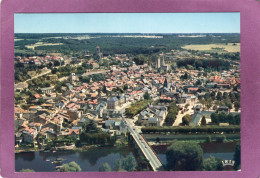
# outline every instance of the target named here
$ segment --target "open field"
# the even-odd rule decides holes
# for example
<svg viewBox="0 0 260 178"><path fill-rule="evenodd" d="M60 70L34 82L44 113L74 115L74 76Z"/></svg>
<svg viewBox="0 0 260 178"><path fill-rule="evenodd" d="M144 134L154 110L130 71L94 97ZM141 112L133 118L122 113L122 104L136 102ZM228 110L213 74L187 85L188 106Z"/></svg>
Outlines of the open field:
<svg viewBox="0 0 260 178"><path fill-rule="evenodd" d="M240 43L228 43L227 45L225 44L213 44L197 45L188 45L181 47L184 49L190 50L194 50L210 52L217 52L221 53L230 52L240 52Z"/></svg>
<svg viewBox="0 0 260 178"><path fill-rule="evenodd" d="M191 38L202 37L206 37L206 35L180 35L177 37L187 37Z"/></svg>
<svg viewBox="0 0 260 178"><path fill-rule="evenodd" d="M50 43L38 42L32 45L27 45L25 46L29 49L33 49L33 51L35 47L42 46L56 45L61 45L64 43Z"/></svg>
<svg viewBox="0 0 260 178"><path fill-rule="evenodd" d="M20 41L25 39L21 39L15 38L14 41Z"/></svg>
<svg viewBox="0 0 260 178"><path fill-rule="evenodd" d="M62 53L47 53L48 55L55 56L62 56Z"/></svg>

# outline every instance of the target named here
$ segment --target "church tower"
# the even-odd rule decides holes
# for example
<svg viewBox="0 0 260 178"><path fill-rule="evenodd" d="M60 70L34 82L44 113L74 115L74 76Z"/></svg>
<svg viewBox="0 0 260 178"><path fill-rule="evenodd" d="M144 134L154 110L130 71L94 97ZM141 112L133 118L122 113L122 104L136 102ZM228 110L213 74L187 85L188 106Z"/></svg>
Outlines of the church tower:
<svg viewBox="0 0 260 178"><path fill-rule="evenodd" d="M156 61L156 67L157 69L161 67L160 57L158 57Z"/></svg>
<svg viewBox="0 0 260 178"><path fill-rule="evenodd" d="M168 83L166 77L164 81L163 87L168 88Z"/></svg>

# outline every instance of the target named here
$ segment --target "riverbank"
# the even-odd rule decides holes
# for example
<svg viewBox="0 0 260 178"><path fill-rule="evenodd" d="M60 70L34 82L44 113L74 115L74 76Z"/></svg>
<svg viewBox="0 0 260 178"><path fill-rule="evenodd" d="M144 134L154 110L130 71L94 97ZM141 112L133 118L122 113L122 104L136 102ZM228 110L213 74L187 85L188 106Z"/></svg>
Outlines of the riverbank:
<svg viewBox="0 0 260 178"><path fill-rule="evenodd" d="M239 141L241 137L240 138L240 134L205 134L187 135L179 134L175 135L167 134L143 134L143 136L148 142L152 142L167 143L171 142L175 140L182 141L194 141L198 143L204 142L210 137L211 140L215 140L219 137L225 136L227 142L230 141Z"/></svg>
<svg viewBox="0 0 260 178"><path fill-rule="evenodd" d="M55 147L54 149L48 150L33 148L29 148L15 149L15 153L31 152L41 152L39 151L46 152L54 152L62 150L66 150L81 151L87 151L89 149L94 148L101 147L103 146L93 145L85 146L77 148L77 147L74 146L76 145L73 145L69 146Z"/></svg>
<svg viewBox="0 0 260 178"><path fill-rule="evenodd" d="M114 146L106 147L102 147L94 146L82 148L77 148L73 150L57 150L54 152L46 152L42 151L30 152L23 152L15 154L15 171L19 171L22 169L32 169L36 172L56 172L56 167L74 161L80 166L83 172L98 172L101 165L105 163L109 164L112 169L115 165L117 159L123 159L129 156L134 156L137 161L138 157L136 155L134 145L126 145L128 146L117 147L119 146L113 147ZM63 161L56 162L56 160L61 160Z"/></svg>
<svg viewBox="0 0 260 178"><path fill-rule="evenodd" d="M234 155L237 142L230 142L220 143L214 142L210 142L208 143L198 143L201 147L203 151L203 159L207 159L211 157L212 156L219 160L225 161L226 160L234 160ZM151 146L158 156L163 165L166 165L167 163L166 153L167 149L171 144L169 143L167 144L163 144L151 145ZM231 167L224 167L224 170L230 170L230 168ZM232 171L234 169L232 168L231 168Z"/></svg>
<svg viewBox="0 0 260 178"><path fill-rule="evenodd" d="M89 149L96 148L100 148L111 147L120 148L128 145L128 141L126 140L121 140L117 142L112 146L113 145L85 145L80 147L76 147L75 144L73 144L69 146L64 146L56 147L52 149L44 150L46 149L33 148L27 147L17 148L16 146L15 150L15 153L32 152L44 151L45 152L55 152L59 150L65 150L82 151L88 151Z"/></svg>

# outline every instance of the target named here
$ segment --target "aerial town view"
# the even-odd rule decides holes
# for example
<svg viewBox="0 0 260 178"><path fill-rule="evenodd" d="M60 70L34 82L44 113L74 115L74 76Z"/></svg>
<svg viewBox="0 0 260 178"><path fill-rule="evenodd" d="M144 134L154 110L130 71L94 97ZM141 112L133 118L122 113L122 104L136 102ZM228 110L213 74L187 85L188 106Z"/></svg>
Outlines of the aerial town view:
<svg viewBox="0 0 260 178"><path fill-rule="evenodd" d="M15 171L20 172L122 172L145 171L241 171L240 156L240 22L239 13L148 13L121 13L99 14L83 13L81 14L15 14L14 63L14 82L15 104L14 108L15 160Z"/></svg>

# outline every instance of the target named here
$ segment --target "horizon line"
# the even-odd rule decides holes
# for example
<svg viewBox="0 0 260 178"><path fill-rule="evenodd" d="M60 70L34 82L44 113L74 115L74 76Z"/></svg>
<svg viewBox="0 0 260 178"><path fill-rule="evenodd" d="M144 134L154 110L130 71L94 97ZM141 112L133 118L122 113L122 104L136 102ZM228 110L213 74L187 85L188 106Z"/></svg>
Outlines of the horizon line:
<svg viewBox="0 0 260 178"><path fill-rule="evenodd" d="M172 33L159 33L143 32L41 32L43 33L39 32L33 32L35 33L27 32L16 32L13 34L229 34L231 33L236 34L240 34L240 32L191 32L193 33L186 32L182 32L176 33L178 32Z"/></svg>

